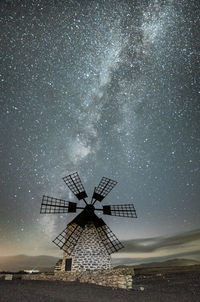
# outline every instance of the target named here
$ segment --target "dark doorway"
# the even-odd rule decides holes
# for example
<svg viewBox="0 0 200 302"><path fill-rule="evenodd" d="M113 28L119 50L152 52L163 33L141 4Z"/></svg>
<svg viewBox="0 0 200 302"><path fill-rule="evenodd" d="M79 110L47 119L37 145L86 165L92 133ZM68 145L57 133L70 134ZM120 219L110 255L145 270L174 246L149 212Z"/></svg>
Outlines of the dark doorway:
<svg viewBox="0 0 200 302"><path fill-rule="evenodd" d="M71 271L72 262L72 258L68 258L67 260L66 258L65 265L65 271Z"/></svg>

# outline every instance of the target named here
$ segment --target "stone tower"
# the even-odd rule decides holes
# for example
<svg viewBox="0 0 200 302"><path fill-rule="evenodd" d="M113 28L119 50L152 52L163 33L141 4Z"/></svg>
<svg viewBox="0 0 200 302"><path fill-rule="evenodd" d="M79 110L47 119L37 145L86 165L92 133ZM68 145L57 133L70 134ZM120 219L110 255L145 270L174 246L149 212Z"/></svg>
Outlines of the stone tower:
<svg viewBox="0 0 200 302"><path fill-rule="evenodd" d="M111 258L100 238L98 233L93 223L87 223L74 249L70 255L64 252L61 269L63 271L76 271L97 270L103 270L111 268Z"/></svg>

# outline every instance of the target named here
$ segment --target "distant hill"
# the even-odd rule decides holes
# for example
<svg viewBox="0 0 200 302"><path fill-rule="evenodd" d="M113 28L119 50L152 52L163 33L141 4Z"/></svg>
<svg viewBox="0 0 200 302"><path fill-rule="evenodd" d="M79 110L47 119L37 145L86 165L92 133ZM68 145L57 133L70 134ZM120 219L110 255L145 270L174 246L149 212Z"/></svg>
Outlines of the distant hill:
<svg viewBox="0 0 200 302"><path fill-rule="evenodd" d="M0 256L0 271L12 271L14 272L26 269L38 269L41 271L48 271L52 270L59 258L45 255L37 256L17 255L15 256Z"/></svg>
<svg viewBox="0 0 200 302"><path fill-rule="evenodd" d="M200 262L195 260L189 259L182 259L176 258L178 259L173 259L161 262L156 262L146 263L134 266L138 268L141 267L168 267L185 266L196 265L200 265Z"/></svg>
<svg viewBox="0 0 200 302"><path fill-rule="evenodd" d="M189 266L196 265L200 265L200 262L195 260L190 259L186 259L176 258L177 259L173 259L161 262L156 262L144 263L137 265L119 265L114 267L123 267L132 266L135 268L156 268L173 267Z"/></svg>
<svg viewBox="0 0 200 302"><path fill-rule="evenodd" d="M37 269L41 271L53 271L55 265L59 258L45 255L37 256L17 255L15 256L0 256L0 271L9 271L16 272L22 270L33 269ZM200 262L198 261L193 260L189 259L172 259L162 262L157 262L145 263L138 265L130 265L135 268L139 268L168 267L187 266L194 265L200 265ZM124 262L122 260L122 264L114 267L127 267L127 265L123 265Z"/></svg>

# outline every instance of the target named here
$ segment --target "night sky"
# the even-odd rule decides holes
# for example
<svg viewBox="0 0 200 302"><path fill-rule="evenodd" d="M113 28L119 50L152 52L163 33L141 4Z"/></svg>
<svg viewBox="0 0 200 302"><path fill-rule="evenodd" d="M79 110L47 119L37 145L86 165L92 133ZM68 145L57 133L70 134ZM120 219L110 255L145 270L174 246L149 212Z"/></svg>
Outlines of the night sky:
<svg viewBox="0 0 200 302"><path fill-rule="evenodd" d="M137 0L95 0L45 1L5 0L0 2L1 60L0 78L1 94L0 149L1 153L0 238L0 255L26 254L31 255L47 254L56 256L61 252L51 241L66 227L75 214L43 215L39 213L43 194L67 200L76 201L61 178L77 170L90 197L95 187L103 176L116 180L118 183L102 204L119 204L134 203L138 215L137 219L102 217L120 240L135 239L136 257L164 256L163 245L158 245L165 240L165 255L174 254L172 248L179 248L197 257L200 246L200 205L199 201L200 191L200 130L199 69L199 1L174 0L158 1ZM175 244L173 238L178 238Z"/></svg>

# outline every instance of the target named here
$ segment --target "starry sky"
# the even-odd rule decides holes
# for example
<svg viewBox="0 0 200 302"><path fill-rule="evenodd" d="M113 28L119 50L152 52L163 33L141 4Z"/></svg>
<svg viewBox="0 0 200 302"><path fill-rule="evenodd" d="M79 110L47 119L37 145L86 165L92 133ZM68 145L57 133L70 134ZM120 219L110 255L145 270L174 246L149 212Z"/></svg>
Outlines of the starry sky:
<svg viewBox="0 0 200 302"><path fill-rule="evenodd" d="M156 241L155 249L159 254L159 245L165 240L168 251L174 247L174 236L187 237L186 241L177 240L175 245L181 247L186 244L185 249L193 253L199 249L200 229L199 213L200 179L200 105L198 85L199 75L199 3L194 0L137 0L72 0L6 0L0 1L1 61L0 79L1 91L0 150L1 154L0 231L0 255L28 254L33 255L47 254L56 256L60 252L51 241L62 231L74 216L74 214L43 215L39 213L43 194L67 200L76 201L61 178L77 170L89 196L103 175L117 181L117 185L105 200L103 204L119 204L134 203L138 215L138 219L131 219L112 217L102 217L120 240L136 239L135 245L140 241L140 247L152 246ZM196 249L191 247L191 242L195 243ZM144 253L152 252L151 248Z"/></svg>

